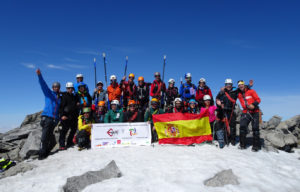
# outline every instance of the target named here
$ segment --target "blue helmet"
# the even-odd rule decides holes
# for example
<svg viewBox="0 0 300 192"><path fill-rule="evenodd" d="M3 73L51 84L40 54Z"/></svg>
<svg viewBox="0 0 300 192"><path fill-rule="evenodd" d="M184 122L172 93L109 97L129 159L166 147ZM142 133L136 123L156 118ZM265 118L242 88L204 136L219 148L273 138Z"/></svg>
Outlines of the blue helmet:
<svg viewBox="0 0 300 192"><path fill-rule="evenodd" d="M190 99L189 102L190 105L192 102L196 104L197 104L196 100L194 99Z"/></svg>
<svg viewBox="0 0 300 192"><path fill-rule="evenodd" d="M191 78L192 77L191 73L186 73L185 76L185 78Z"/></svg>
<svg viewBox="0 0 300 192"><path fill-rule="evenodd" d="M78 83L78 88L82 86L84 86L86 89L86 87L85 83L81 82Z"/></svg>

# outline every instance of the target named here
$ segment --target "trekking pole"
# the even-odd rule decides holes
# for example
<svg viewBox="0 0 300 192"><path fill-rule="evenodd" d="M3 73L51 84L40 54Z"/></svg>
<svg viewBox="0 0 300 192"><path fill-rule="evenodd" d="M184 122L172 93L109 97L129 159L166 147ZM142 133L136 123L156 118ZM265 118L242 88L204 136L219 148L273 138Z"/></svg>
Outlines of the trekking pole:
<svg viewBox="0 0 300 192"><path fill-rule="evenodd" d="M163 67L162 82L163 84L164 82L164 77L165 71L166 59L166 55L164 55L163 60L164 58ZM164 99L165 95L162 91L161 93L161 103L162 107L165 107L165 97Z"/></svg>
<svg viewBox="0 0 300 192"><path fill-rule="evenodd" d="M164 82L165 66L166 64L166 55L164 55L163 71L162 80Z"/></svg>
<svg viewBox="0 0 300 192"><path fill-rule="evenodd" d="M124 76L126 76L127 71L128 57L127 55L126 57L126 62L125 67Z"/></svg>
<svg viewBox="0 0 300 192"><path fill-rule="evenodd" d="M96 58L94 58L94 73L95 83L95 87L97 87L97 83L96 70Z"/></svg>
<svg viewBox="0 0 300 192"><path fill-rule="evenodd" d="M106 64L106 55L103 51L102 57L103 55L104 66L105 80L106 86L106 90L108 87L107 77ZM107 109L109 110L110 109L110 105L108 96L108 92L106 95L107 103Z"/></svg>
<svg viewBox="0 0 300 192"><path fill-rule="evenodd" d="M105 77L106 87L106 89L108 85L107 82L107 77L106 64L106 54L104 53L101 55L103 56L104 66Z"/></svg>

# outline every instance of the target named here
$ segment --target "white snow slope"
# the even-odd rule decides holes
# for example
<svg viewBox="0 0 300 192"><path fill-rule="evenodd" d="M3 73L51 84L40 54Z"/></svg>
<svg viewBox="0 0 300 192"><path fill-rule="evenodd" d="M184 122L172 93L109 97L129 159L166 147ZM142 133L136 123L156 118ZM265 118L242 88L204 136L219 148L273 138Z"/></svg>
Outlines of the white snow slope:
<svg viewBox="0 0 300 192"><path fill-rule="evenodd" d="M176 191L203 191L208 192L213 191L228 192L226 191L249 192L255 192L259 191L270 192L300 192L300 152L298 148L296 152L291 154L283 152L277 153L260 151L256 153L251 152L250 148L246 150L240 150L232 146L219 149L214 146L205 144L196 147L178 146L161 146L116 148L79 151L75 148L69 149L53 155L42 161L36 160L29 162L38 166L38 167L28 172L0 180L0 191L3 192L49 192L62 191L62 186L65 184L68 177L79 175L92 170L98 170L106 166L111 160L115 160L123 175L121 178L115 178L85 187L84 192L97 191L153 191L157 192ZM217 172L231 168L238 178L240 185L227 185L223 187L208 187L203 184L203 181L214 176Z"/></svg>

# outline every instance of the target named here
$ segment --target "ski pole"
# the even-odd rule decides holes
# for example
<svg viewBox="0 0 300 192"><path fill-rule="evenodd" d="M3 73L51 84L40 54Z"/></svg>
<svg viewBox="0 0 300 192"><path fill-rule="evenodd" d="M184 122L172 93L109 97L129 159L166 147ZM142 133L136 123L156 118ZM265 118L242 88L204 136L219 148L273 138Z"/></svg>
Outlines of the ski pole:
<svg viewBox="0 0 300 192"><path fill-rule="evenodd" d="M127 71L128 57L127 55L126 57L126 62L125 67L124 76L126 76Z"/></svg>
<svg viewBox="0 0 300 192"><path fill-rule="evenodd" d="M104 67L105 77L106 87L106 89L108 85L107 82L107 77L106 64L106 54L105 53L101 54L103 55Z"/></svg>
<svg viewBox="0 0 300 192"><path fill-rule="evenodd" d="M166 55L164 55L163 71L162 80L164 82L165 66L166 64Z"/></svg>
<svg viewBox="0 0 300 192"><path fill-rule="evenodd" d="M94 73L95 83L95 87L97 87L97 83L96 70L96 58L94 58Z"/></svg>

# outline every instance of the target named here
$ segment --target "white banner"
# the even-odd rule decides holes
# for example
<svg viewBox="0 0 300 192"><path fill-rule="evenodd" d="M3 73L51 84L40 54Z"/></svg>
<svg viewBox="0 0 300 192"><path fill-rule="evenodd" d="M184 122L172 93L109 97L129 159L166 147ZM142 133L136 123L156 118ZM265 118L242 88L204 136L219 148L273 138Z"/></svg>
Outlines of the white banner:
<svg viewBox="0 0 300 192"><path fill-rule="evenodd" d="M92 149L98 148L109 147L121 147L126 146L147 145L151 145L151 125L146 122L142 122L140 123L105 123L93 124L92 128L91 137L91 145Z"/></svg>

